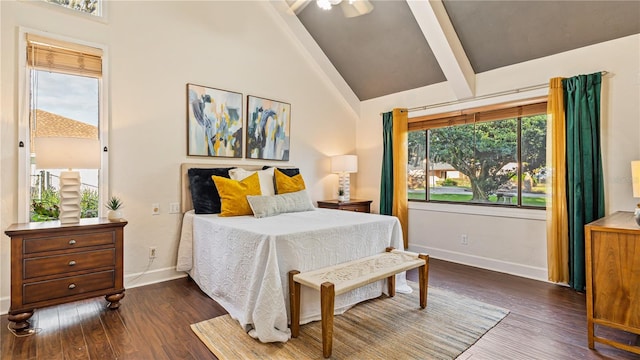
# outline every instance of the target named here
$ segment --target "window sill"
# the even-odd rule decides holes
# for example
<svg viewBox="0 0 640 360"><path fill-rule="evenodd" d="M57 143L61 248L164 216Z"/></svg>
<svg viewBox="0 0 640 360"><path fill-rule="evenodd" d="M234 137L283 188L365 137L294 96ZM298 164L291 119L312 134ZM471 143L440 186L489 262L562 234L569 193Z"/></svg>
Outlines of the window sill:
<svg viewBox="0 0 640 360"><path fill-rule="evenodd" d="M461 204L452 204L436 203L408 201L408 210L418 210L439 212L454 213L470 215L477 215L497 217L515 218L546 221L546 211L540 210L517 208L513 208L486 206L477 206Z"/></svg>

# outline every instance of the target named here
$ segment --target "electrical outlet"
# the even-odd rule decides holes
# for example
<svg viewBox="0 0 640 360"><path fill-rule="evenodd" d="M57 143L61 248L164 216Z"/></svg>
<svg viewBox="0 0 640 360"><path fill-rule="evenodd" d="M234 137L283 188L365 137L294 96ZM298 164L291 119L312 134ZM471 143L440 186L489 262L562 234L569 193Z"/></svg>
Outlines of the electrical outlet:
<svg viewBox="0 0 640 360"><path fill-rule="evenodd" d="M180 208L179 203L175 202L177 203L170 203L169 206L169 213L172 214L180 213Z"/></svg>
<svg viewBox="0 0 640 360"><path fill-rule="evenodd" d="M152 206L152 210L151 214L154 215L159 215L160 213L160 208L159 203L152 203L151 206Z"/></svg>
<svg viewBox="0 0 640 360"><path fill-rule="evenodd" d="M462 234L461 237L461 244L464 245L468 245L468 235L466 234Z"/></svg>
<svg viewBox="0 0 640 360"><path fill-rule="evenodd" d="M155 259L156 257L157 251L156 247L149 247L149 259Z"/></svg>

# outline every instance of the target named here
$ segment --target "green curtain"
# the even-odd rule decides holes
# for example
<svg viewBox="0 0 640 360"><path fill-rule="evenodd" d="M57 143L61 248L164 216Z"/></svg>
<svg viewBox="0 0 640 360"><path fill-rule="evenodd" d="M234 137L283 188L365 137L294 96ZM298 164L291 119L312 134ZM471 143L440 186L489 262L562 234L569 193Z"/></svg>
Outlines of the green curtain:
<svg viewBox="0 0 640 360"><path fill-rule="evenodd" d="M387 215L392 215L394 186L393 175L393 114L391 111L383 114L383 156L381 181L380 200L380 214Z"/></svg>
<svg viewBox="0 0 640 360"><path fill-rule="evenodd" d="M569 235L569 268L570 276L569 285L575 290L584 291L586 283L585 274L585 244L584 225L604 216L604 194L600 139L600 105L601 73L586 75L580 75L563 80L566 122L567 190L567 196Z"/></svg>

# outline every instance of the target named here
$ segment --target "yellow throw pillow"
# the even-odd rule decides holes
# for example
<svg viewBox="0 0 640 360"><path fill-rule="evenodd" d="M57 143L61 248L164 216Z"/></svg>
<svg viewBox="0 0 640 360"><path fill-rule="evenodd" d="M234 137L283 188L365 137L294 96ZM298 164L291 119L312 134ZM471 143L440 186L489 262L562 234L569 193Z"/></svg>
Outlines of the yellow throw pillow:
<svg viewBox="0 0 640 360"><path fill-rule="evenodd" d="M282 194L300 191L305 189L305 184L301 174L290 177L280 171L276 168L274 172L274 177L276 188L276 194Z"/></svg>
<svg viewBox="0 0 640 360"><path fill-rule="evenodd" d="M255 173L240 181L232 180L227 178L213 175L212 178L220 195L221 201L221 212L219 216L224 217L246 215L252 215L253 213L247 199L247 195L261 195L260 184L258 174Z"/></svg>

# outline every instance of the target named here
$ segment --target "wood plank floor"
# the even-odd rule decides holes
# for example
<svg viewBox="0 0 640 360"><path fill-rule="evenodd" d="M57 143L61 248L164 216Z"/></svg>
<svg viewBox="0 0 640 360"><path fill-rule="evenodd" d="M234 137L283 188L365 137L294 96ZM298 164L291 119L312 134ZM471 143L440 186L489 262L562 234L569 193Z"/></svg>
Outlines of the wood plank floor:
<svg viewBox="0 0 640 360"><path fill-rule="evenodd" d="M216 359L189 328L190 324L224 314L225 310L202 293L192 280L185 278L127 290L120 309L113 311L104 308L104 298L98 298L36 310L31 323L40 332L27 337L15 337L7 328L7 315L0 317L0 359L43 359ZM597 351L588 350L586 343L585 296L563 287L452 263L430 259L430 286L446 289L465 296L509 309L511 313L461 356L460 360L477 359L640 359L638 355L596 344ZM631 344L639 341L634 334L612 334Z"/></svg>

